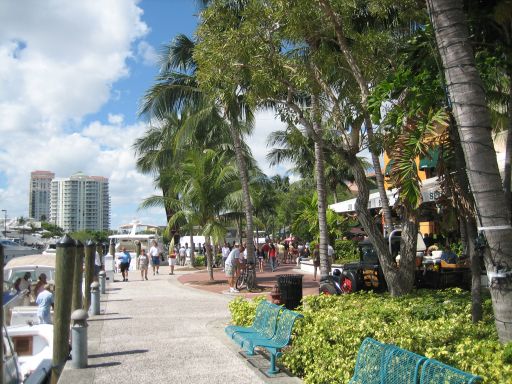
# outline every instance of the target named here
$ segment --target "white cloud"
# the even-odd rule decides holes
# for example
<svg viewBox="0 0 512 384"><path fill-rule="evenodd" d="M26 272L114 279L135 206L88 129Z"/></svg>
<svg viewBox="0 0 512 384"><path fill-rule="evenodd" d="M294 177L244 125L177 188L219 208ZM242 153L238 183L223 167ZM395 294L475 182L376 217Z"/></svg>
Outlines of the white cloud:
<svg viewBox="0 0 512 384"><path fill-rule="evenodd" d="M286 124L280 121L275 112L270 110L265 110L261 111L257 111L255 115L255 127L252 135L247 139L253 155L257 161L262 171L269 176L277 174L285 174L292 167L291 163L286 162L274 167L270 167L266 157L270 149L267 145L268 137L272 132L285 129L286 128Z"/></svg>
<svg viewBox="0 0 512 384"><path fill-rule="evenodd" d="M7 178L7 187L0 190L1 208L8 210L9 216L28 215L28 183L31 170L41 169L54 171L58 177L66 177L79 170L91 175L101 175L109 178L112 193L113 215L121 220L130 215L123 213L125 205L133 213L142 197L153 194L152 179L135 171L135 159L131 146L134 139L144 131L143 124L125 125L123 115L109 114L107 124L97 121L82 127L84 117L96 112L110 99L116 96L111 86L118 80L129 75L127 60L135 56L131 48L150 30L141 19L142 11L137 5L138 0L97 0L81 1L51 0L43 1L0 1L0 107L0 135L2 142L0 153L0 170ZM151 50L149 45L146 49L148 56Z"/></svg>
<svg viewBox="0 0 512 384"><path fill-rule="evenodd" d="M137 50L138 56L140 56L141 57L144 64L149 66L153 66L158 63L158 55L154 47L145 41L141 41L138 45Z"/></svg>

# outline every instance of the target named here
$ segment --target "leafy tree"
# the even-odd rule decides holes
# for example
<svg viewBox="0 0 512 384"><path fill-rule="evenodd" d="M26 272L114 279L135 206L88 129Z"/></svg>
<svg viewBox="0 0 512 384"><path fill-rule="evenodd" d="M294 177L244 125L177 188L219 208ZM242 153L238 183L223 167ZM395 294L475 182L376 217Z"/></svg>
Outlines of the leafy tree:
<svg viewBox="0 0 512 384"><path fill-rule="evenodd" d="M44 238L60 237L64 235L64 230L58 226L54 224L47 222L42 222L41 224L41 228L46 231L48 231L41 236Z"/></svg>

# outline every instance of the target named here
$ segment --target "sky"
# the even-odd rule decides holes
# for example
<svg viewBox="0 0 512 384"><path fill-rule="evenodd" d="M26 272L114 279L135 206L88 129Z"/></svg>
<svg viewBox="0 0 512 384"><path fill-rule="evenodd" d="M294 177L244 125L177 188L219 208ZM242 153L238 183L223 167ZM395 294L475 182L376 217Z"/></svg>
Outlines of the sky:
<svg viewBox="0 0 512 384"><path fill-rule="evenodd" d="M143 199L160 192L155 190L152 177L139 173L135 166L135 155L131 147L135 139L143 135L147 127L144 121L137 116L138 106L145 91L153 84L159 69L157 63L158 53L162 46L181 33L192 36L196 26L198 9L195 0L1 0L0 8L0 209L6 209L8 218L28 216L29 186L30 172L36 170L53 171L57 177L67 177L79 171L89 175L109 177L111 200L111 229L137 219L146 224L165 225L165 215L162 209L138 210L139 205ZM266 144L268 133L284 127L270 111L259 111L256 116L256 124L253 136L248 141L261 169L268 175L286 173L286 167L269 168L265 158L268 151Z"/></svg>

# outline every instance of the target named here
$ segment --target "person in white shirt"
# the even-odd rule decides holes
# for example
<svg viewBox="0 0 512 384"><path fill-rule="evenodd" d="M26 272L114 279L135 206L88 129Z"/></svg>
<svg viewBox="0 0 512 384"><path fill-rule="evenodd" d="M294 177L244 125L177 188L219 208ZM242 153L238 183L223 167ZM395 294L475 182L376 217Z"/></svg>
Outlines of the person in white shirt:
<svg viewBox="0 0 512 384"><path fill-rule="evenodd" d="M153 275L158 274L159 274L160 257L160 253L155 240L152 241L152 246L149 251L149 254L151 258L153 273Z"/></svg>
<svg viewBox="0 0 512 384"><path fill-rule="evenodd" d="M180 247L178 251L178 255L179 261L178 259L178 264L182 266L185 264L186 252L186 248L182 245L180 243Z"/></svg>
<svg viewBox="0 0 512 384"><path fill-rule="evenodd" d="M192 261L191 259L192 255L192 251L191 247L188 246L188 243L185 244L186 248L185 251L186 259L186 263L191 263Z"/></svg>
<svg viewBox="0 0 512 384"><path fill-rule="evenodd" d="M225 262L225 272L228 279L228 283L230 288L230 292L233 293L239 292L235 287L236 270L237 268L240 252L239 248L236 246L234 246L227 258Z"/></svg>
<svg viewBox="0 0 512 384"><path fill-rule="evenodd" d="M221 251L222 255L222 260L223 272L225 269L225 263L228 256L229 256L230 250L227 244L228 243L224 243L224 244Z"/></svg>

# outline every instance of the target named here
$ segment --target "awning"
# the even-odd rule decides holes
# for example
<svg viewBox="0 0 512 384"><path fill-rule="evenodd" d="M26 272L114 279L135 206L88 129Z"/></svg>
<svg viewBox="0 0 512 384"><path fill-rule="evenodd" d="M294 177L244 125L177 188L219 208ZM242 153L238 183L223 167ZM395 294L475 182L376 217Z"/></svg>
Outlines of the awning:
<svg viewBox="0 0 512 384"><path fill-rule="evenodd" d="M436 200L441 194L440 186L437 177L428 179L421 181L421 193L423 202L431 202ZM338 213L349 212L355 211L355 206L356 198L355 198L329 205L329 208ZM368 209L377 208L382 208L379 192L374 192L369 195ZM396 201L397 188L390 191L386 191L389 201L390 206L394 205Z"/></svg>
<svg viewBox="0 0 512 384"><path fill-rule="evenodd" d="M438 162L439 156L439 148L435 148L428 151L428 155L425 157L420 159L419 165L419 169L423 170L426 169L432 168L436 168Z"/></svg>

